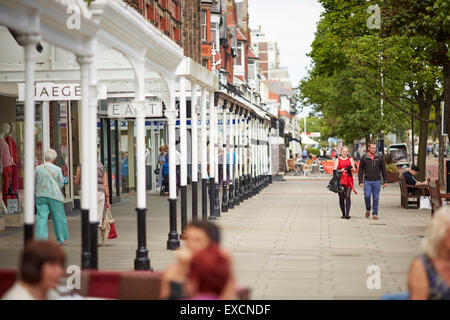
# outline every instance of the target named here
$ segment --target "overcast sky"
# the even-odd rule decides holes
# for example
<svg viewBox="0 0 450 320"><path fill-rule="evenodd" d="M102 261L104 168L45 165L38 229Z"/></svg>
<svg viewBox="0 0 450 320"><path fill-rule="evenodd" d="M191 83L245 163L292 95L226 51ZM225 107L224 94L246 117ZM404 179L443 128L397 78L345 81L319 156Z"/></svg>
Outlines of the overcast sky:
<svg viewBox="0 0 450 320"><path fill-rule="evenodd" d="M280 52L280 65L288 67L293 88L297 87L299 82L306 74L306 69L310 63L310 59L305 55L311 51L310 45L313 41L317 22L319 21L322 8L317 0L249 0L249 21L251 29L257 29L261 25L263 31L269 36L275 37L278 41Z"/></svg>

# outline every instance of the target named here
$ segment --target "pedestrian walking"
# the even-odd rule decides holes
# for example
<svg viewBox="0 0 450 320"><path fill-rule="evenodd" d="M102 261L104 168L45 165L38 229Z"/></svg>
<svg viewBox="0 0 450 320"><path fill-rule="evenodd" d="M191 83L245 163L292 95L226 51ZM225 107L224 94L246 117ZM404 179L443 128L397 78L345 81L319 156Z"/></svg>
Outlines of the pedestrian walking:
<svg viewBox="0 0 450 320"><path fill-rule="evenodd" d="M408 284L409 298L413 300L450 300L450 208L446 205L437 210L428 228L424 244L424 253L416 257L411 264L408 277Z"/></svg>
<svg viewBox="0 0 450 320"><path fill-rule="evenodd" d="M162 172L162 168L167 159L166 152L166 147L164 146L162 146L159 148L160 152L158 156L158 163L160 167L159 172L158 182L158 186L156 187L160 188L162 187L163 177Z"/></svg>
<svg viewBox="0 0 450 320"><path fill-rule="evenodd" d="M102 163L98 159L97 164L97 190L98 198L97 196L98 212L98 222L99 220L98 228L101 229L102 225L103 215L104 209L110 209L110 195L107 175L106 170ZM74 180L74 184L79 185L81 181L81 164L77 167L77 171ZM97 157L99 157L99 151L97 151Z"/></svg>
<svg viewBox="0 0 450 320"><path fill-rule="evenodd" d="M340 207L342 214L341 218L349 219L352 217L349 215L351 204L351 195L352 189L356 195L356 191L354 188L353 175L353 171L356 171L354 161L348 154L348 149L345 145L341 151L341 156L336 159L334 163L334 170L337 170L341 172L341 184L343 187L343 191L338 193L339 195L339 201Z"/></svg>
<svg viewBox="0 0 450 320"><path fill-rule="evenodd" d="M368 148L368 153L361 157L358 175L360 186L364 188L364 194L366 210L365 215L366 219L370 217L370 211L372 210L373 219L378 219L379 196L381 187L381 178L383 179L384 187L387 187L386 178L386 165L384 157L376 154L376 148L377 144L374 142L370 142ZM372 196L373 198L373 202L371 206Z"/></svg>
<svg viewBox="0 0 450 320"><path fill-rule="evenodd" d="M65 240L68 240L68 231L64 207L63 203L64 199L61 189L64 187L64 179L61 168L55 165L54 163L57 157L57 152L53 149L49 149L44 156L44 164L37 166L35 170L36 198L36 239L47 240L48 236L48 216L51 212L56 238L59 244L63 244Z"/></svg>

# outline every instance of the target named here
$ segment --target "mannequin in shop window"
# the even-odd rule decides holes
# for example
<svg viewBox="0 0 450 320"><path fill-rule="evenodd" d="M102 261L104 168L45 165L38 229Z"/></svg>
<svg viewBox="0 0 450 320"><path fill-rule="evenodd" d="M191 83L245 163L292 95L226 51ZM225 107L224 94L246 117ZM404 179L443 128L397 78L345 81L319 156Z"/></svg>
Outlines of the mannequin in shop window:
<svg viewBox="0 0 450 320"><path fill-rule="evenodd" d="M10 123L6 123L3 125L5 134L5 139L9 147L11 156L13 161L11 176L11 182L12 192L11 199L16 199L17 195L19 179L18 173L20 170L20 155L17 150L17 145L12 135L12 126Z"/></svg>
<svg viewBox="0 0 450 320"><path fill-rule="evenodd" d="M17 168L15 165L13 157L11 153L10 147L7 141L8 136L11 130L11 126L7 123L3 123L2 130L0 134L0 147L2 162L2 177L3 181L2 185L3 197L3 201L7 204L7 200L11 198L10 195L13 191L11 185L13 173L13 167Z"/></svg>
<svg viewBox="0 0 450 320"><path fill-rule="evenodd" d="M6 213L7 211L6 207L3 200L3 169L2 156L0 151L0 196L0 213Z"/></svg>

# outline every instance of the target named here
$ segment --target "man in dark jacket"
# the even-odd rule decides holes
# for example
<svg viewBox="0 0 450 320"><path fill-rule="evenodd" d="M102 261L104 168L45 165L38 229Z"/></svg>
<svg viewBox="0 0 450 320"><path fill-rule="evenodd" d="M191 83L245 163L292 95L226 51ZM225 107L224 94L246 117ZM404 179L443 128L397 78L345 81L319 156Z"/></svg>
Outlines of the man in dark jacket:
<svg viewBox="0 0 450 320"><path fill-rule="evenodd" d="M425 186L428 184L425 182L418 182L415 178L415 177L420 170L420 168L414 165L412 165L410 169L403 173L404 178L405 176L405 181L407 185L420 186ZM420 188L414 188L408 187L407 189L409 194L427 195L425 190L424 190Z"/></svg>
<svg viewBox="0 0 450 320"><path fill-rule="evenodd" d="M387 186L386 179L386 166L384 158L376 154L376 143L372 141L369 145L369 153L363 156L360 161L360 165L358 175L360 187L364 187L364 193L366 209L365 217L369 219L371 209L373 209L372 214L374 220L378 219L378 213L379 195L381 187L381 176L382 176L385 188ZM373 206L371 207L371 200L373 194Z"/></svg>

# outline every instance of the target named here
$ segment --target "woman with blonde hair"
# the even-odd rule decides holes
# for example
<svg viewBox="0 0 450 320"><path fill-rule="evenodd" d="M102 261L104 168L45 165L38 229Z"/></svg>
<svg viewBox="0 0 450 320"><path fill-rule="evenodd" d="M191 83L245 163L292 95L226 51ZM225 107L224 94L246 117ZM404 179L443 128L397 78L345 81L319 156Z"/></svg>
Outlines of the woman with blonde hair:
<svg viewBox="0 0 450 320"><path fill-rule="evenodd" d="M450 207L444 206L437 211L432 219L427 231L427 235L424 241L424 253L415 258L411 264L408 277L408 284L409 298L413 300L450 300Z"/></svg>
<svg viewBox="0 0 450 320"><path fill-rule="evenodd" d="M341 184L343 187L343 191L339 193L340 208L342 213L341 219L349 219L351 218L349 214L351 205L351 192L352 190L356 193L353 182L353 177L352 172L356 171L354 162L352 158L348 154L348 147L343 146L341 150L341 154L334 162L334 170L341 172Z"/></svg>

